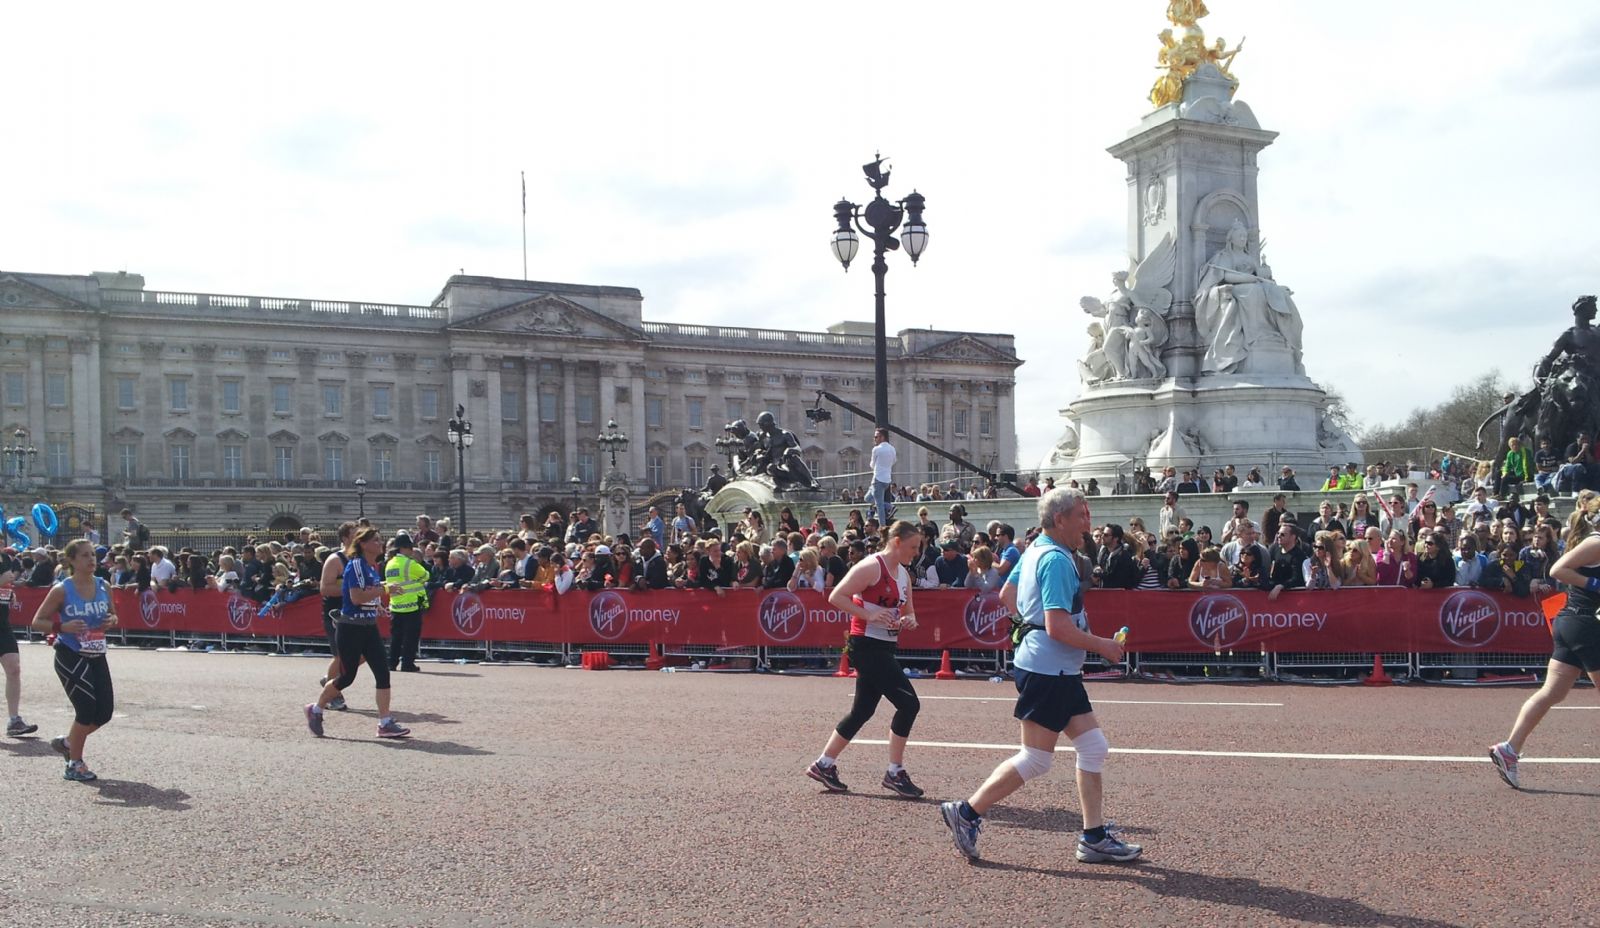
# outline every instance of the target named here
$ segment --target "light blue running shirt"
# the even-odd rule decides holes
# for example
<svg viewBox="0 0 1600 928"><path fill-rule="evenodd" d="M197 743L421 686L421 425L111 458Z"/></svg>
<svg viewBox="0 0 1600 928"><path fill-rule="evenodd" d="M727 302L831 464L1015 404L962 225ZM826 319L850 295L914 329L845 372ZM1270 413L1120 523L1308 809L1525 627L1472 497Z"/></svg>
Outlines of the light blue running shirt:
<svg viewBox="0 0 1600 928"><path fill-rule="evenodd" d="M1071 552L1042 533L1025 551L1019 564L1007 575L1006 582L1017 586L1017 609L1023 621L1041 627L1027 635L1015 650L1013 663L1017 668L1031 672L1052 675L1073 675L1081 673L1087 651L1062 644L1044 632L1046 610L1059 610L1070 613L1079 629L1088 631L1086 611L1071 613L1072 601L1079 595L1080 583L1077 568Z"/></svg>

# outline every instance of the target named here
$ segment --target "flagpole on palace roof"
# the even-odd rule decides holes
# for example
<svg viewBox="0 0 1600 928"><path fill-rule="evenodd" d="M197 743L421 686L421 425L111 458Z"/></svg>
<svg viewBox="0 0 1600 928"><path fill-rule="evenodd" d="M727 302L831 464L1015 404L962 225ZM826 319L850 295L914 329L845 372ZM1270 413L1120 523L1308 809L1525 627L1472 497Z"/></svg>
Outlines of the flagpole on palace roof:
<svg viewBox="0 0 1600 928"><path fill-rule="evenodd" d="M520 172L521 178L522 227L522 243L524 280L528 280L527 263L526 208L526 186L525 171Z"/></svg>

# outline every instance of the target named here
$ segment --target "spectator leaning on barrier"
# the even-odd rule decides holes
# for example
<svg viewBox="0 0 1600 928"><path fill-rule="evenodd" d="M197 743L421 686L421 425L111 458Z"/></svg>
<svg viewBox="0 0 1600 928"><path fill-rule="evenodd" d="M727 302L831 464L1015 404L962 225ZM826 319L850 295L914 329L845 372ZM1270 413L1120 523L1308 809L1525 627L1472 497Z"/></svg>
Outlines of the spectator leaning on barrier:
<svg viewBox="0 0 1600 928"><path fill-rule="evenodd" d="M1408 537L1402 529L1395 529L1389 533L1382 549L1374 554L1377 565L1377 585L1411 587L1415 585L1417 580L1417 559L1410 549Z"/></svg>
<svg viewBox="0 0 1600 928"><path fill-rule="evenodd" d="M1098 586L1113 589L1134 589L1140 581L1140 571L1130 550L1124 542L1125 535L1123 527L1116 524L1108 524L1103 527L1101 538L1102 546L1096 558L1094 574Z"/></svg>
<svg viewBox="0 0 1600 928"><path fill-rule="evenodd" d="M1358 538L1349 542L1346 547L1342 574L1344 586L1372 586L1376 584L1376 565L1368 541L1364 538Z"/></svg>
<svg viewBox="0 0 1600 928"><path fill-rule="evenodd" d="M788 556L787 542L780 537L772 541L770 562L765 567L762 586L767 589L777 589L786 587L794 569L794 563Z"/></svg>
<svg viewBox="0 0 1600 928"><path fill-rule="evenodd" d="M1324 483L1319 488L1321 492L1333 492L1341 489L1342 479L1340 468L1336 466L1330 466L1330 471L1328 476Z"/></svg>
<svg viewBox="0 0 1600 928"><path fill-rule="evenodd" d="M1422 552L1417 565L1418 586L1424 589L1429 589L1455 586L1457 581L1455 561L1444 539L1431 532L1423 535L1420 541Z"/></svg>
<svg viewBox="0 0 1600 928"><path fill-rule="evenodd" d="M1302 542L1297 528L1292 524L1280 524L1276 538L1268 550L1268 586L1275 595L1285 589L1298 589L1305 585L1303 565L1311 552Z"/></svg>
<svg viewBox="0 0 1600 928"><path fill-rule="evenodd" d="M1300 488L1296 479L1295 471L1290 466L1284 466L1281 471L1280 475L1277 482L1279 489L1286 492L1299 492Z"/></svg>
<svg viewBox="0 0 1600 928"><path fill-rule="evenodd" d="M1317 590L1337 589L1342 585L1341 574L1342 564L1335 558L1333 542L1334 532L1324 530L1316 532L1313 538L1310 555L1301 565L1305 588Z"/></svg>
<svg viewBox="0 0 1600 928"><path fill-rule="evenodd" d="M1237 568L1244 554L1254 548L1258 573L1266 560L1266 552L1257 543L1257 535L1254 525L1248 521L1239 529L1235 537L1221 548L1221 555L1230 568Z"/></svg>

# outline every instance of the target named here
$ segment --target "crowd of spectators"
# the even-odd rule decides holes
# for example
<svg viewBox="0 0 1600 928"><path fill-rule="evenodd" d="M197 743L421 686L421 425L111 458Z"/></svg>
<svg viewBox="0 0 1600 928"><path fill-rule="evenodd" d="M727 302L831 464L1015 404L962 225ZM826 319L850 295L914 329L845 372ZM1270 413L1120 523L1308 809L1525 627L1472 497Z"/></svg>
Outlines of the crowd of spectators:
<svg viewBox="0 0 1600 928"><path fill-rule="evenodd" d="M1277 594L1287 589L1334 589L1357 586L1391 586L1425 588L1468 586L1521 595L1542 596L1556 588L1548 572L1564 548L1564 524L1552 513L1549 497L1541 493L1525 506L1514 488L1493 499L1488 485L1479 483L1464 506L1437 501L1433 494L1358 492L1349 503L1322 499L1314 515L1288 511L1286 493L1273 494L1270 507L1257 519L1250 514L1251 500L1235 498L1231 517L1215 533L1209 525L1196 525L1183 511L1179 492L1167 492L1151 532L1141 518L1095 527L1082 549L1097 587L1152 590L1257 589Z"/></svg>

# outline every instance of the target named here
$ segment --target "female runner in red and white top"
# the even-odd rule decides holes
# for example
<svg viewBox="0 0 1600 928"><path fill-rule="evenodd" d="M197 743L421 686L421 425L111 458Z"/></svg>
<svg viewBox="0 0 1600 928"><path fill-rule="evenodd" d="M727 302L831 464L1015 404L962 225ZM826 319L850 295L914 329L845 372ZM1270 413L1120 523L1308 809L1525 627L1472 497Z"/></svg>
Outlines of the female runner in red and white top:
<svg viewBox="0 0 1600 928"><path fill-rule="evenodd" d="M836 759L875 712L880 699L887 698L896 709L890 725L889 765L881 785L907 798L920 798L924 791L913 784L903 765L905 746L921 703L895 656L899 631L917 627L912 602L912 586L907 567L918 558L924 538L918 528L907 521L896 521L884 532L887 543L882 553L858 562L832 591L828 600L833 607L851 615L848 655L857 673L855 696L850 712L838 723L821 756L808 768L807 775L835 793L849 790L839 776Z"/></svg>

